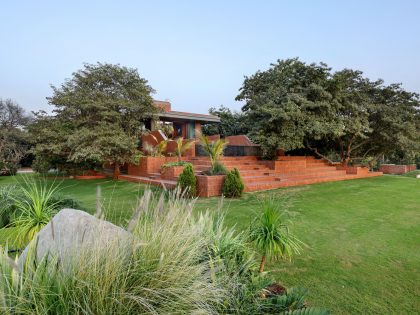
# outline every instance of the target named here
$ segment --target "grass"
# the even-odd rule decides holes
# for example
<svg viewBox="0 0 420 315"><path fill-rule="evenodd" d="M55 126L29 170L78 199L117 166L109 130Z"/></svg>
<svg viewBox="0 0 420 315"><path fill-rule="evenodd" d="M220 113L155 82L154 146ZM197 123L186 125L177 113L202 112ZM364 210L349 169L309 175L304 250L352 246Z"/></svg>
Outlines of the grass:
<svg viewBox="0 0 420 315"><path fill-rule="evenodd" d="M225 200L223 208L227 211L226 224L235 225L238 230L245 229L261 208L261 202L265 197L273 198L293 216L292 232L308 245L300 256L295 256L292 262L272 263L267 264L267 270L275 274L278 280L288 286L301 286L309 289L309 301L315 305L327 307L336 314L360 313L367 314L414 314L420 309L420 218L420 180L405 176L384 176L374 178L328 183L248 194L239 199ZM101 184L106 212L110 215L113 222L124 225L130 215L138 195L145 189L143 185L105 180L87 181L65 180L62 185L62 193L79 199L88 212L95 212L95 192L97 184ZM196 210L214 209L220 198L198 199ZM0 185L13 182L12 178L0 177ZM0 232L0 245L4 242Z"/></svg>

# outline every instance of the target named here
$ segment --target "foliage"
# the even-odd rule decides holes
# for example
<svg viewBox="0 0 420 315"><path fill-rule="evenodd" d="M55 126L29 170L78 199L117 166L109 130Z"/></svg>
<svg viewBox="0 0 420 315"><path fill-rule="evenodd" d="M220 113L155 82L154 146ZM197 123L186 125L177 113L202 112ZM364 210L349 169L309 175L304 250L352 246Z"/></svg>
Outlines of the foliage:
<svg viewBox="0 0 420 315"><path fill-rule="evenodd" d="M27 153L29 148L28 135L25 128L32 118L24 112L26 111L15 102L9 99L4 100L0 99L0 175L15 175L20 161Z"/></svg>
<svg viewBox="0 0 420 315"><path fill-rule="evenodd" d="M247 117L243 113L234 111L233 113L228 107L222 105L217 109L213 107L209 109L209 114L220 117L220 123L216 124L207 124L202 127L202 131L204 135L219 135L223 138L228 136L239 135L247 134L249 130L248 126Z"/></svg>
<svg viewBox="0 0 420 315"><path fill-rule="evenodd" d="M181 137L176 140L177 147L176 145L176 148L175 153L177 156L179 162L181 162L181 159L182 155L194 145L194 142L192 141L183 141L185 140Z"/></svg>
<svg viewBox="0 0 420 315"><path fill-rule="evenodd" d="M10 223L14 213L14 206L11 197L16 191L17 187L13 185L7 185L9 186L0 187L0 228L2 228L6 226Z"/></svg>
<svg viewBox="0 0 420 315"><path fill-rule="evenodd" d="M192 165L191 163L184 161L178 161L174 162L170 162L163 164L161 168L163 169L172 167L181 166Z"/></svg>
<svg viewBox="0 0 420 315"><path fill-rule="evenodd" d="M224 175L228 173L228 172L225 166L221 163L217 161L212 165L210 169L204 172L205 175L213 176L220 175Z"/></svg>
<svg viewBox="0 0 420 315"><path fill-rule="evenodd" d="M167 141L165 140L161 140L157 145L153 145L147 142L142 145L142 148L146 155L154 157L160 157L164 156L164 152L165 152L167 145Z"/></svg>
<svg viewBox="0 0 420 315"><path fill-rule="evenodd" d="M268 200L263 203L263 211L261 215L253 221L250 227L249 236L251 242L255 244L256 248L260 251L262 256L260 265L259 272L263 272L266 258L276 260L283 258L291 258L294 253L299 253L300 251L302 242L289 232L289 229L284 219L284 214L279 211L272 200Z"/></svg>
<svg viewBox="0 0 420 315"><path fill-rule="evenodd" d="M22 272L18 272L16 262L7 257L7 249L0 257L0 293L2 297L0 308L2 312L9 313L18 308L22 313L39 314L72 314L82 312L88 314L192 314L275 314L281 309L293 310L306 308L300 301L303 297L297 294L288 294L287 302L277 303L279 307L274 307L272 301L262 296L267 281L273 281L256 275L252 252L247 247L245 234L236 232L234 228L225 228L224 217L217 209L196 215L191 211L194 204L182 198L179 191L158 197L154 196L147 190L140 200L127 229L133 233L134 241L123 244L116 242L110 242L105 246L100 242L79 248L78 259L69 258L65 264L71 268L64 268L64 264L53 257L49 260L45 258L35 263L36 255L29 255Z"/></svg>
<svg viewBox="0 0 420 315"><path fill-rule="evenodd" d="M37 155L34 160L32 164L32 167L33 171L38 172L36 173L44 174L48 173L49 170L53 168L53 167L49 161L45 159L40 155Z"/></svg>
<svg viewBox="0 0 420 315"><path fill-rule="evenodd" d="M234 169L227 173L223 186L222 191L223 189L223 196L231 198L235 197L239 197L241 196L243 192L245 187L241 177L238 169L234 167Z"/></svg>
<svg viewBox="0 0 420 315"><path fill-rule="evenodd" d="M53 152L71 162L111 163L115 166L114 175L118 173L120 164L131 162L138 152L141 121L153 118L157 111L150 94L154 92L145 79L141 78L136 69L129 68L117 65L97 63L98 64L85 64L84 68L74 73L71 79L66 80L60 87L53 87L53 95L48 98L49 103L55 106L54 112L55 116L44 116L39 127L35 126L36 136L38 140L35 152ZM45 140L41 143L40 138ZM44 124L49 121L53 123Z"/></svg>
<svg viewBox="0 0 420 315"><path fill-rule="evenodd" d="M265 157L274 157L276 149L290 150L307 147L321 157L332 148L340 154L341 161L345 164L354 159L363 159L369 155L377 158L384 154L389 154L398 150L411 153L418 151L420 138L419 107L419 99L417 94L408 92L395 83L385 87L382 80L372 81L364 77L361 71L346 69L333 73L326 64L307 64L297 59L280 60L265 71L259 71L251 77L246 77L236 99L247 102L242 109L251 123L249 137L262 146Z"/></svg>
<svg viewBox="0 0 420 315"><path fill-rule="evenodd" d="M178 186L185 196L192 197L196 196L196 187L197 181L192 164L187 164L184 169L183 171L178 178L177 183Z"/></svg>
<svg viewBox="0 0 420 315"><path fill-rule="evenodd" d="M228 143L223 139L219 139L215 141L211 141L208 136L202 135L204 134L199 134L198 136L200 143L204 150L208 155L210 159L211 164L211 168L208 173L208 175L213 175L226 174L226 170L220 162L220 158L223 154L223 152Z"/></svg>
<svg viewBox="0 0 420 315"><path fill-rule="evenodd" d="M44 182L37 182L33 180L25 179L23 183L20 185L19 194L12 194L11 197L15 210L19 215L13 220L12 225L19 228L19 238L29 241L50 221L54 214L58 211L59 201L58 199L53 199L54 194L58 191L58 186L48 184Z"/></svg>

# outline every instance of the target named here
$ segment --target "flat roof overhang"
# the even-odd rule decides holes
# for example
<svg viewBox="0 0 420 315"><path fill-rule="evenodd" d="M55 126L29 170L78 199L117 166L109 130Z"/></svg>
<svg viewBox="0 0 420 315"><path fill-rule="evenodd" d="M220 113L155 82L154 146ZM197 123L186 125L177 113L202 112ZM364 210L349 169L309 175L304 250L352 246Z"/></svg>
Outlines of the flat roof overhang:
<svg viewBox="0 0 420 315"><path fill-rule="evenodd" d="M159 119L163 121L171 121L169 122L176 121L176 122L183 121L198 121L204 123L220 123L220 118L212 115L198 114L184 112L170 111L168 112L163 112L158 114Z"/></svg>

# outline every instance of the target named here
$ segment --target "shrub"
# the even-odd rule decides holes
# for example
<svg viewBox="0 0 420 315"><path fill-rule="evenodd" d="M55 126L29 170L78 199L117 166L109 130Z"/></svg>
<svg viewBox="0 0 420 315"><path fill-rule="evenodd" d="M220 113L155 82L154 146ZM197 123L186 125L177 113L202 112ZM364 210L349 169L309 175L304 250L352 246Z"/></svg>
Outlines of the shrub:
<svg viewBox="0 0 420 315"><path fill-rule="evenodd" d="M209 170L204 173L204 174L212 176L219 175L226 175L228 172L226 168L223 164L219 162L215 162Z"/></svg>
<svg viewBox="0 0 420 315"><path fill-rule="evenodd" d="M168 168L177 166L181 166L192 165L191 163L184 161L178 161L174 162L170 162L163 164L161 168L164 169L164 168Z"/></svg>
<svg viewBox="0 0 420 315"><path fill-rule="evenodd" d="M42 174L46 174L52 167L51 163L46 159L45 159L41 156L36 156L33 162L32 163L32 169L36 172Z"/></svg>
<svg viewBox="0 0 420 315"><path fill-rule="evenodd" d="M241 177L238 169L236 168L235 168L227 174L223 185L223 194L224 196L229 198L240 197L242 194L244 190L244 184Z"/></svg>
<svg viewBox="0 0 420 315"><path fill-rule="evenodd" d="M14 207L13 203L11 199L12 194L16 191L17 187L13 185L2 187L0 189L0 228L2 228L8 225L11 221L14 211Z"/></svg>
<svg viewBox="0 0 420 315"><path fill-rule="evenodd" d="M187 164L189 165L186 165L183 171L178 178L178 186L185 195L185 196L190 197L194 197L196 194L196 179L193 167L191 164Z"/></svg>

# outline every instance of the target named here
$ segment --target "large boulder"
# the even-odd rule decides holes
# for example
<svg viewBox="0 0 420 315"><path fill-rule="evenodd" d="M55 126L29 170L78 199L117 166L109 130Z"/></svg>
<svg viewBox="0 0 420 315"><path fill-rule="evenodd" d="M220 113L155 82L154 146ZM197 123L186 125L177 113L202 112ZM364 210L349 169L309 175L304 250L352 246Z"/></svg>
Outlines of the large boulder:
<svg viewBox="0 0 420 315"><path fill-rule="evenodd" d="M36 236L25 249L19 258L18 265L21 271L30 250L36 251L36 260L39 261L47 255L50 257L55 257L62 263L76 259L82 252L91 251L111 246L132 246L134 238L129 232L109 222L97 218L83 211L71 209L63 209L53 217L53 218Z"/></svg>

